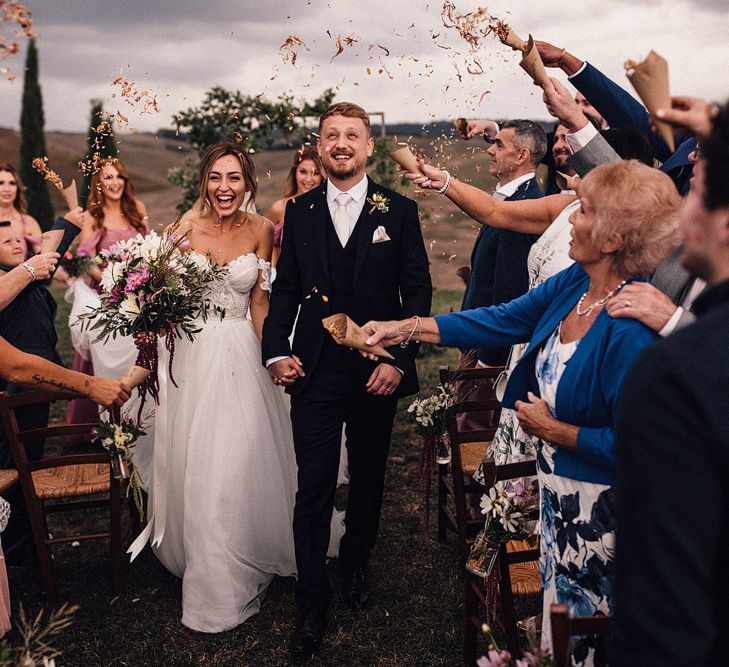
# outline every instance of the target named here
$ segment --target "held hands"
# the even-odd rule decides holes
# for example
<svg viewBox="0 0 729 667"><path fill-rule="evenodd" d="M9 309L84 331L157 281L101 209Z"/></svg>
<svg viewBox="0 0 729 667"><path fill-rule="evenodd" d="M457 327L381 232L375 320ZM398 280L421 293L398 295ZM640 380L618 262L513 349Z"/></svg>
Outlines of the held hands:
<svg viewBox="0 0 729 667"><path fill-rule="evenodd" d="M703 99L699 98L683 96L675 96L671 98L672 109L658 109L655 114L658 119L671 124L678 134L691 135L700 141L705 140L711 131L713 117L717 114L718 110Z"/></svg>
<svg viewBox="0 0 729 667"><path fill-rule="evenodd" d="M402 377L401 373L392 365L384 363L380 363L374 370L369 379L366 385L368 393L379 396L385 396L392 395L399 385Z"/></svg>
<svg viewBox="0 0 729 667"><path fill-rule="evenodd" d="M550 78L543 84L543 100L549 113L560 121L570 132L574 133L586 126L589 122L585 115L579 107L570 93L556 78Z"/></svg>
<svg viewBox="0 0 729 667"><path fill-rule="evenodd" d="M606 306L607 313L613 318L631 318L639 321L654 331L659 332L665 325L676 310L676 305L665 294L649 283L643 282L636 282L625 286L615 297L610 299Z"/></svg>
<svg viewBox="0 0 729 667"><path fill-rule="evenodd" d="M95 376L88 378L89 385L88 396L91 400L104 407L109 409L112 405L121 406L130 398L130 389L126 384L116 379Z"/></svg>
<svg viewBox="0 0 729 667"><path fill-rule="evenodd" d="M291 385L300 377L304 377L305 375L301 361L295 354L277 361L268 366L268 371L274 385Z"/></svg>
<svg viewBox="0 0 729 667"><path fill-rule="evenodd" d="M35 255L29 258L25 263L29 264L33 269L35 273L34 274L32 280L44 280L48 279L55 269L58 263L60 256L60 254L56 252L48 252Z"/></svg>
<svg viewBox="0 0 729 667"><path fill-rule="evenodd" d="M523 430L528 434L551 442L552 440L549 435L549 427L554 423L555 419L551 413L545 401L535 396L532 392L528 392L528 402L522 401L516 401L515 405L516 415Z"/></svg>

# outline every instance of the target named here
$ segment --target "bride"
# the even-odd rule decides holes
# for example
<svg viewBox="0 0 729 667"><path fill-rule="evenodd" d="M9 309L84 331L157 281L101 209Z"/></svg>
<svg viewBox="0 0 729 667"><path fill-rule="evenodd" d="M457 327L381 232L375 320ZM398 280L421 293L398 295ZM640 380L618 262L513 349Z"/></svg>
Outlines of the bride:
<svg viewBox="0 0 729 667"><path fill-rule="evenodd" d="M155 420L154 476L150 496L150 524L132 549L134 555L149 536L157 557L170 572L182 578L182 624L199 632L220 632L234 627L259 611L261 599L274 575L291 576L296 574L292 526L292 517L296 486L296 468L287 401L283 393L273 385L261 363L260 337L269 302L273 226L266 218L239 210L247 192L252 202L256 193L256 177L251 159L236 143L222 143L210 149L201 163L199 203L180 221L180 232L189 234L190 250L202 262L208 259L228 267L227 273L212 289L212 302L226 311L222 320L212 312L193 341L176 340L171 378L162 369L168 368L164 345L160 345L160 400Z"/></svg>

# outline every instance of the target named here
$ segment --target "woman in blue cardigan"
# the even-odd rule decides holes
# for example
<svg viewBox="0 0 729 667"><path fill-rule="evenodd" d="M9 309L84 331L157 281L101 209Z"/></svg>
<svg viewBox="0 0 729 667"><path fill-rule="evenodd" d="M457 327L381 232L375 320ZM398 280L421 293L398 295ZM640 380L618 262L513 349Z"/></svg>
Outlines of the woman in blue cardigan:
<svg viewBox="0 0 729 667"><path fill-rule="evenodd" d="M636 320L611 318L603 307L610 300L621 302L620 289L628 282L648 275L679 243L677 216L680 197L667 175L634 161L603 165L593 170L578 187L581 206L571 216L570 256L576 263L524 295L506 304L423 319L416 318L395 322L371 322L365 325L370 343L403 344L416 340L461 348L500 347L529 341L527 350L508 380L503 406L515 409L523 430L539 439L537 460L541 494L541 567L544 590L543 640L550 641L549 604L566 603L575 615L608 614L612 611L612 564L614 548L614 423L617 400L624 377L641 351L655 340L655 334ZM573 656L577 664L602 664L605 656L593 636L576 640Z"/></svg>

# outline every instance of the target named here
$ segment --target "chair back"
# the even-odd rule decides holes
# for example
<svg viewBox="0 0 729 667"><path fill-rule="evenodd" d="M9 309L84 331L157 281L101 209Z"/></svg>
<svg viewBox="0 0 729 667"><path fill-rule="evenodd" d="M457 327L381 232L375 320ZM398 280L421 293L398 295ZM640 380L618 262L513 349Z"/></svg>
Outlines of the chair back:
<svg viewBox="0 0 729 667"><path fill-rule="evenodd" d="M577 617L572 617L566 604L552 604L550 608L550 615L552 634L552 642L553 656L558 667L569 667L571 663L571 653L570 640L572 636L583 635L598 635L608 633L610 625L610 616L600 615Z"/></svg>

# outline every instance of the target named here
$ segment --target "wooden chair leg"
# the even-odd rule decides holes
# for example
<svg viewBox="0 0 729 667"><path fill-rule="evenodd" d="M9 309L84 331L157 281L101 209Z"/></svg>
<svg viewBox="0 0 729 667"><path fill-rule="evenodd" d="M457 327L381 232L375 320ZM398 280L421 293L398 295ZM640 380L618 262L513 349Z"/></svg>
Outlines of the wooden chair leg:
<svg viewBox="0 0 729 667"><path fill-rule="evenodd" d="M478 632L471 620L472 616L478 616L478 601L472 588L473 575L466 571L464 578L464 620L463 663L470 667L474 665L476 661L477 644Z"/></svg>
<svg viewBox="0 0 729 667"><path fill-rule="evenodd" d="M500 574L499 591L504 629L506 639L507 649L513 656L517 656L521 654L515 610L511 584L509 566L506 560L506 549L502 545L499 560Z"/></svg>
<svg viewBox="0 0 729 667"><path fill-rule="evenodd" d="M44 590L47 601L51 606L56 607L59 601L49 544L46 542L48 533L45 514L41 502L36 500L28 504L26 499L27 510L36 551L36 555L42 578Z"/></svg>
<svg viewBox="0 0 729 667"><path fill-rule="evenodd" d="M119 594L123 591L122 572L122 551L121 528L121 489L118 480L112 477L110 487L111 523L111 540L112 580L112 587L114 594Z"/></svg>
<svg viewBox="0 0 729 667"><path fill-rule="evenodd" d="M448 468L447 464L438 464L438 542L444 545L447 541L447 517L445 511L447 501L448 493L445 481L445 477L448 473Z"/></svg>
<svg viewBox="0 0 729 667"><path fill-rule="evenodd" d="M561 605L552 604L550 611L550 616L552 636L552 650L555 662L560 667L567 667L570 663L570 622L569 611L566 605L560 604Z"/></svg>

